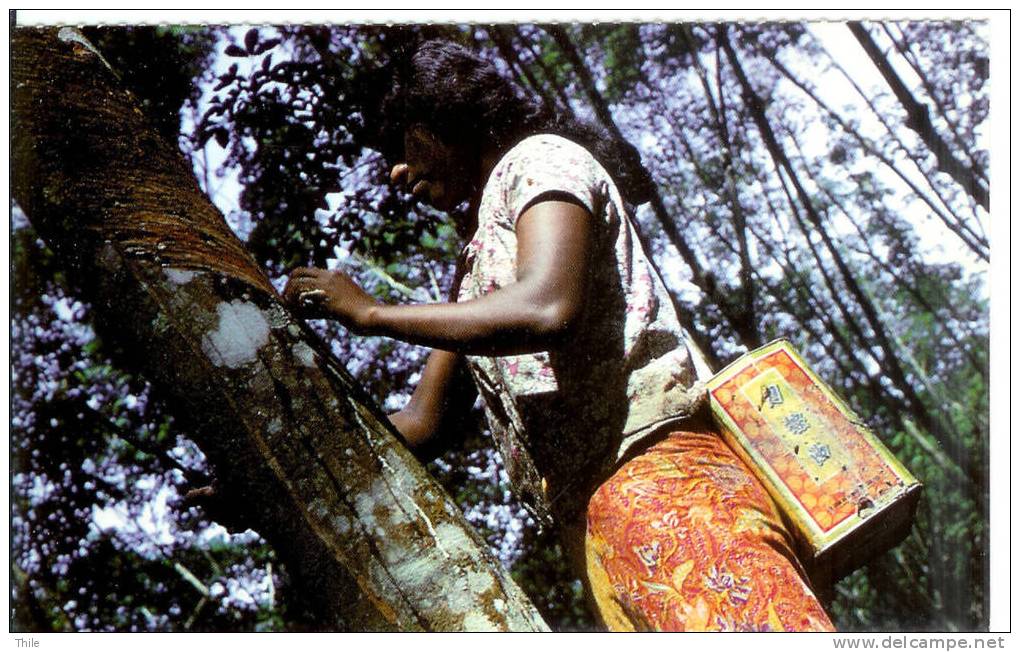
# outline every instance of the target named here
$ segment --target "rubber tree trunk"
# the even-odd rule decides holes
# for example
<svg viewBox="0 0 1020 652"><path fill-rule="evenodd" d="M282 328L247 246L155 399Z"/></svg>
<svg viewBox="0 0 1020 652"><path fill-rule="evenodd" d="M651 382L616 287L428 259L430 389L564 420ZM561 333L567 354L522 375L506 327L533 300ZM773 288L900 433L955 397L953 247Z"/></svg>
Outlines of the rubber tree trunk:
<svg viewBox="0 0 1020 652"><path fill-rule="evenodd" d="M427 474L391 431L385 418L304 324L288 314L266 277L203 194L177 148L161 140L101 56L75 29L19 29L13 32L13 196L96 310L98 333L124 350L123 362L149 379L210 459L238 519L250 524L268 539L318 607L316 628L328 630L546 630L534 607L497 562L445 492Z"/></svg>

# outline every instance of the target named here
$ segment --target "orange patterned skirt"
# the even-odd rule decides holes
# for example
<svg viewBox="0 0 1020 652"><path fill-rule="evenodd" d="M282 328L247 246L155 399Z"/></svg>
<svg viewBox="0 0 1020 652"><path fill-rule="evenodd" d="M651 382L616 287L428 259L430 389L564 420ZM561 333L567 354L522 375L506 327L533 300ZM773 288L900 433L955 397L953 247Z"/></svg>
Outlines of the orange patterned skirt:
<svg viewBox="0 0 1020 652"><path fill-rule="evenodd" d="M793 551L792 542L769 496L743 463L715 433L708 431L674 432L623 465L593 495L588 507L585 552L589 585L604 624L613 631L834 631L830 620L809 587Z"/></svg>

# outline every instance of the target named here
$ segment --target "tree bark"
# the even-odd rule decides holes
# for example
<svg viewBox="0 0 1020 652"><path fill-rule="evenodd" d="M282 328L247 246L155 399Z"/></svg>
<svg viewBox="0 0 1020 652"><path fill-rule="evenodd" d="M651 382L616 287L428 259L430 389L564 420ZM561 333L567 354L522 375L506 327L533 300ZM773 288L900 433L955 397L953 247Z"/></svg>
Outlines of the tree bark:
<svg viewBox="0 0 1020 652"><path fill-rule="evenodd" d="M97 332L127 352L121 362L149 379L203 448L238 516L268 538L318 609L316 628L327 630L545 630L538 613L462 517L456 505L405 449L385 418L310 330L285 309L267 278L202 193L182 156L159 137L99 54L75 29L19 29L13 31L13 196L97 310Z"/></svg>

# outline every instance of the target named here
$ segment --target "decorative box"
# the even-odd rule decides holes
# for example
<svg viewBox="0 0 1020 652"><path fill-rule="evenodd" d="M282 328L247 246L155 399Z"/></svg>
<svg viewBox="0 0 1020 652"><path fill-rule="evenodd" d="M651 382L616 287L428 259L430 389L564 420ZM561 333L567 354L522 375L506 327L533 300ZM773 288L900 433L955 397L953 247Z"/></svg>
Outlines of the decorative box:
<svg viewBox="0 0 1020 652"><path fill-rule="evenodd" d="M837 395L816 375L786 340L777 340L739 358L707 382L714 417L729 445L742 457L776 501L795 538L800 557L816 584L835 580L900 542L908 533L922 487Z"/></svg>

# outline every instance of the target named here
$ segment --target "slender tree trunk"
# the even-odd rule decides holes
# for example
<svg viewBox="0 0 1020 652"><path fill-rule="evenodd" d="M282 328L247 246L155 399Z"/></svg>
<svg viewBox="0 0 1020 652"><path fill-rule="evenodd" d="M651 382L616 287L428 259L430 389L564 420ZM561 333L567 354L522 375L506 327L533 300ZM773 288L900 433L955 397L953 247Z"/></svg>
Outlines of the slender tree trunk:
<svg viewBox="0 0 1020 652"><path fill-rule="evenodd" d="M914 130L935 156L940 170L948 174L988 212L989 208L988 189L974 174L972 170L958 161L950 149L936 131L926 107L916 100L885 57L864 26L859 22L849 22L848 27L885 79L907 113L907 126Z"/></svg>
<svg viewBox="0 0 1020 652"><path fill-rule="evenodd" d="M864 244L861 248L851 247L851 250L869 258L876 266L890 276L905 292L911 296L917 305L935 317L943 336L950 338L967 358L975 372L984 374L988 371L976 358L973 351L961 340L956 328L951 322L947 323L940 313L944 312L959 324L965 321L956 312L952 304L948 302L941 306L935 306L923 296L916 283L900 274L890 263L878 256L868 244L869 238L859 220L855 219L849 207L824 184L819 184L819 189L832 206L836 207L846 217ZM787 136L795 145L810 175L811 170L800 144L793 133L787 131ZM908 270L916 273L909 264Z"/></svg>
<svg viewBox="0 0 1020 652"><path fill-rule="evenodd" d="M721 76L721 67L717 65L717 90L720 100L719 107L715 103L707 76L703 67L693 39L686 24L679 26L679 32L693 60L722 148L724 163L724 181L725 195L730 205L734 232L738 245L740 268L740 283L737 289L741 304L738 313L742 321L753 324L758 323L754 300L756 292L752 274L753 267L747 240L747 219L737 191L735 164L729 132L726 123L726 112L723 86ZM763 343L757 328L745 334L753 339L743 342L750 348L756 348Z"/></svg>
<svg viewBox="0 0 1020 652"><path fill-rule="evenodd" d="M486 32L499 51L501 55L521 82L532 89L535 93L541 97L545 107L551 110L570 111L569 105L564 106L558 105L555 97L549 94L548 89L535 77L530 66L521 59L519 50L513 41L514 28L507 25L495 25L488 28Z"/></svg>
<svg viewBox="0 0 1020 652"><path fill-rule="evenodd" d="M927 150L922 142L921 147L913 150L904 142L885 114L876 107L874 102L832 54L826 51L831 64L849 83L857 94L871 110L877 120L883 125L890 140L905 156L924 179L927 184L942 205L951 213L960 224L965 224L965 220L956 215L958 209L952 206L950 201L945 194L946 188L940 188L940 179L925 168L925 152L920 150ZM976 216L976 202L969 202L972 213Z"/></svg>
<svg viewBox="0 0 1020 652"><path fill-rule="evenodd" d="M711 302L717 306L741 341L752 343L761 341L753 314L748 314L741 310L735 310L725 296L727 289L719 287L714 274L706 271L695 252L670 216L657 186L651 193L650 202L653 213L670 243L676 248L691 272L693 282L705 292ZM545 28L566 56L578 76L582 87L600 122L609 130L613 137L626 142L609 109L608 105L595 86L591 75L566 31L560 25L550 25Z"/></svg>
<svg viewBox="0 0 1020 652"><path fill-rule="evenodd" d="M879 361L884 371L905 397L907 409L911 410L921 427L934 435L938 442L949 451L950 457L966 470L968 477L978 485L981 472L959 456L959 435L945 428L931 415L908 378L895 353L895 349L873 304L860 287L851 271L837 250L809 196L801 183L766 118L763 103L751 86L723 27L719 27L718 36L744 92L746 103L765 143L778 168L786 172L808 219L821 237L823 243L836 265L844 284L862 311L883 354ZM833 289L835 301L839 302L839 297Z"/></svg>
<svg viewBox="0 0 1020 652"><path fill-rule="evenodd" d="M988 184L988 179L984 168L974 156L973 147L966 144L957 126L951 118L947 109L939 99L936 90L911 49L902 30L899 36L894 34L889 23L884 22L880 25L891 41L921 81L938 114L946 125L958 150L968 159L970 170L981 179L983 183Z"/></svg>
<svg viewBox="0 0 1020 652"><path fill-rule="evenodd" d="M528 35L519 24L513 30L519 40L523 45L535 66L540 70L548 85L556 95L559 104L567 111L572 114L573 110L569 98L559 82L555 73L543 59L539 45L537 48L533 42L535 37Z"/></svg>
<svg viewBox="0 0 1020 652"><path fill-rule="evenodd" d="M709 296L710 301L716 304L723 316L732 327L734 320L742 322L740 315L754 314L747 309L748 304L753 309L753 298L739 288L719 287L713 284L714 293ZM661 103L661 93L657 92L645 77L640 80L651 95L655 93L660 101L660 108L670 127L674 132L687 157L699 178L710 179L710 173L702 167L689 140L675 118L674 113L665 103ZM740 239L727 237L710 223L705 223L715 237L741 262L741 288L754 283L753 278L744 279L744 272L751 267L745 267L742 254L747 252L746 235ZM756 348L762 344L760 331L757 327L757 319L744 321L756 324L754 329L746 329L742 332L734 331L739 341L749 348ZM747 225L747 221L735 222L734 229L744 229ZM710 199L705 187L703 183L699 187L704 198ZM719 362L713 362L713 368L720 368ZM738 240L739 244L734 244L732 240ZM698 344L705 350L705 344ZM727 184L725 179L721 185Z"/></svg>
<svg viewBox="0 0 1020 652"><path fill-rule="evenodd" d="M96 309L98 333L124 347L123 365L142 372L167 399L173 414L191 431L209 457L237 515L267 537L320 610L318 628L329 630L540 630L546 627L532 605L489 553L442 489L428 476L398 440L386 420L317 338L283 307L268 280L199 189L191 171L174 147L160 139L95 49L75 29L20 29L13 32L13 195Z"/></svg>
<svg viewBox="0 0 1020 652"><path fill-rule="evenodd" d="M842 127L845 132L853 137L867 153L876 157L893 172L923 201L927 204L949 230L955 234L976 254L986 261L989 259L988 241L977 234L960 218L953 214L948 214L900 169L892 159L880 150L822 100L817 93L785 67L777 58L770 53L763 54L776 69L797 86Z"/></svg>

